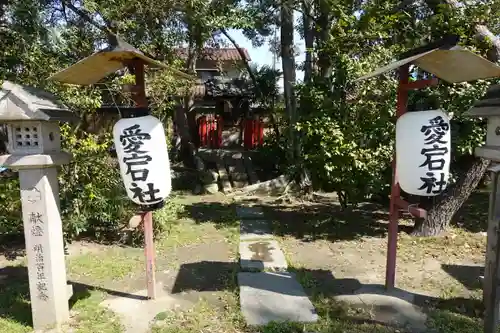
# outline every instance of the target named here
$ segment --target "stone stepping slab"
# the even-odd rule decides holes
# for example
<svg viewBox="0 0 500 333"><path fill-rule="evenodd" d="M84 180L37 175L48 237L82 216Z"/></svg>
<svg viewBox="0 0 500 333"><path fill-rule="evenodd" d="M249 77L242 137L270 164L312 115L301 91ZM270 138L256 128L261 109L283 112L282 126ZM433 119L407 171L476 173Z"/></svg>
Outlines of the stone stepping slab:
<svg viewBox="0 0 500 333"><path fill-rule="evenodd" d="M239 206L241 207L236 207L236 211L237 215L240 219L257 219L261 218L261 220L264 216L264 213L260 207L249 207Z"/></svg>
<svg viewBox="0 0 500 333"><path fill-rule="evenodd" d="M305 293L301 285L296 279L294 274L286 272L280 273L263 272L259 273L253 273L243 272L238 274L238 281L240 288L240 303L242 313L248 325L265 325L271 322L317 322L318 316L313 305Z"/></svg>
<svg viewBox="0 0 500 333"><path fill-rule="evenodd" d="M386 291L383 286L373 285L368 285L356 290L352 295L340 295L333 297L337 301L347 303L354 307L363 308L369 311L371 318L379 322L409 330L416 333L420 333L429 332L426 325L427 319L427 315L417 306L413 304L415 295L402 290Z"/></svg>
<svg viewBox="0 0 500 333"><path fill-rule="evenodd" d="M255 240L253 241L242 241L239 246L240 260L240 265L242 270L251 271L274 270L283 271L287 269L287 262L284 254L281 250L277 241L273 240Z"/></svg>
<svg viewBox="0 0 500 333"><path fill-rule="evenodd" d="M258 239L272 239L273 235L271 233L271 229L268 221L264 220L248 219L244 219L240 221L240 240L242 241Z"/></svg>

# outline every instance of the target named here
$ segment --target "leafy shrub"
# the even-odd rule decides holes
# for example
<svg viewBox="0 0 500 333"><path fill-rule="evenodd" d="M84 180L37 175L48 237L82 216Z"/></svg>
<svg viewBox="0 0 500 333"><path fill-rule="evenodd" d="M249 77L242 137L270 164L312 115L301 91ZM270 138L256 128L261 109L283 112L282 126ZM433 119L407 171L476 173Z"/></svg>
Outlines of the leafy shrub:
<svg viewBox="0 0 500 333"><path fill-rule="evenodd" d="M4 172L0 178L0 239L4 240L9 238L16 237L23 234L23 227L21 211L20 192L17 174Z"/></svg>
<svg viewBox="0 0 500 333"><path fill-rule="evenodd" d="M160 209L153 212L153 231L155 238L163 234L168 233L172 230L172 228L176 223L184 208L185 207L176 202L170 198L166 201L164 206ZM144 241L144 237L143 228L137 228L129 233L128 237L127 242L133 245L136 244L142 244Z"/></svg>
<svg viewBox="0 0 500 333"><path fill-rule="evenodd" d="M327 114L319 117L304 121L297 126L298 130L303 133L304 165L311 173L314 184L324 190L337 192L341 205L346 208L349 203L355 205L363 200L367 195L383 191L385 186L389 186L389 182L381 176L389 164L392 153L392 147L385 144L379 144L372 147L360 145L356 133L352 131L354 129L336 121Z"/></svg>
<svg viewBox="0 0 500 333"><path fill-rule="evenodd" d="M143 239L142 230L127 231L129 219L140 209L128 199L120 176L117 162L109 156L108 149L111 143L111 135L100 137L92 134L82 133L77 134L67 125L62 125L61 129L63 149L72 153L73 158L70 164L62 166L59 172L61 218L63 222L63 229L66 241L70 241L80 237L86 237L99 241L125 241L132 245L141 243ZM18 175L14 173L4 174L0 179L0 234L3 238L16 237L21 237L23 233ZM183 207L169 200L162 209L154 213L154 234L158 235L168 230Z"/></svg>
<svg viewBox="0 0 500 333"><path fill-rule="evenodd" d="M98 240L114 240L120 237L121 230L127 221L133 214L133 207L131 202L127 197L121 181L117 164L109 155L108 150L112 141L110 134L100 137L87 133L79 133L79 137L68 125L63 125L61 129L63 140L63 149L72 153L73 158L70 164L62 166L59 179L60 185L61 211L65 235L69 241L80 235L94 238Z"/></svg>

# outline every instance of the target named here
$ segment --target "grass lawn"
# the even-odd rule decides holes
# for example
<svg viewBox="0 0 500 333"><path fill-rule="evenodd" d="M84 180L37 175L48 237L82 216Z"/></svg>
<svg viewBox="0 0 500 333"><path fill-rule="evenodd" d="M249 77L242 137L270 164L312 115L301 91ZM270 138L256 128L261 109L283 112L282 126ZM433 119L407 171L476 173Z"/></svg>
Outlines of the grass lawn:
<svg viewBox="0 0 500 333"><path fill-rule="evenodd" d="M326 292L324 283L318 276L313 262L306 257L307 253L323 253L329 247L339 254L331 264L325 259L318 262L327 270L334 270L333 265L343 265L341 260L347 260L352 250L357 257L367 253L367 258L384 257L386 238L382 235L371 235L367 238L345 236L348 232L343 225L332 223L332 219L343 220L327 211L321 216L314 210L315 217L301 219L300 229L301 237L283 234L279 239L288 258L290 265L309 294L320 317L319 322L314 324L271 324L264 327L252 328L245 325L239 306L236 269L220 278L225 280L223 290L217 291L217 302L201 297L189 307L159 312L150 333L297 333L301 332L330 333L375 333L402 332L400 330L375 323L371 319L370 311L357 309L334 301L332 295ZM432 278L423 275L412 279L416 263L425 261L426 268L430 259L445 265L452 265L468 257L481 258L484 252L485 238L477 233L481 228L472 231L464 224L452 228L445 237L417 239L402 235L399 245L398 286L404 289L422 288L434 294L434 300L426 304L429 332L444 333L458 332L465 333L482 331L482 317L481 293L477 286L468 290L454 278L446 278L441 266L428 269ZM72 318L65 330L69 332L92 333L124 332L124 328L116 315L99 305L108 296L108 290L130 291L145 288L142 276L144 263L143 250L138 248L97 245L81 254L68 257L67 268L70 281L75 285L75 293L71 311ZM156 246L161 269L177 271L184 263L193 261L199 255L214 255L195 251L215 251L214 243L226 242L231 253L227 258L237 262L238 224L234 214L234 203L226 202L207 203L205 198L178 198L178 202L187 207L178 223L173 224L169 233L157 241ZM21 261L0 269L0 332L12 333L31 332L31 318L26 271ZM474 211L469 204L460 218L462 222L474 225L470 211ZM380 263L364 259L358 266L367 265L368 270L378 271ZM314 224L313 230L321 232L322 237L312 240L304 240L313 233L307 229L309 223ZM325 230L321 224L323 220L331 223L333 230ZM335 234L336 240L329 239L331 234ZM355 266L346 261L345 267ZM305 213L303 207L295 210ZM298 243L305 248L297 250ZM355 273L349 270L345 276Z"/></svg>

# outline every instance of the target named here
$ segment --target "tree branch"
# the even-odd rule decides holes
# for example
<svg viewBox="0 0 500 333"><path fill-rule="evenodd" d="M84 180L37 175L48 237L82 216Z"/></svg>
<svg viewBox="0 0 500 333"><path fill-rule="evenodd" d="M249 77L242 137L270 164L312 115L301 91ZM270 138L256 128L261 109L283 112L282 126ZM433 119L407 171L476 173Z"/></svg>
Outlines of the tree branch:
<svg viewBox="0 0 500 333"><path fill-rule="evenodd" d="M225 28L220 28L221 33L232 43L237 50L240 56L243 61L248 72L251 78L253 84L255 88L258 95L260 96L261 94L260 90L255 74L250 66L245 54L233 37L229 35Z"/></svg>
<svg viewBox="0 0 500 333"><path fill-rule="evenodd" d="M76 7L68 0L62 0L63 6L65 5L70 9L76 14L89 23L98 29L108 34L109 34L113 35L114 33L108 27L104 27L95 22L85 10Z"/></svg>

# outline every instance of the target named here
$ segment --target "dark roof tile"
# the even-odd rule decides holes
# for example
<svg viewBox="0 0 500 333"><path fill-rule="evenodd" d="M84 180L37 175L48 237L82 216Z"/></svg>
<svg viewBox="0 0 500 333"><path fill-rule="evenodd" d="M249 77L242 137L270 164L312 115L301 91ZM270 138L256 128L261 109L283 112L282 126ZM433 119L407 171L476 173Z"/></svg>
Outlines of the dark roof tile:
<svg viewBox="0 0 500 333"><path fill-rule="evenodd" d="M241 60L240 54L236 48L203 48L200 58L197 60L209 60L228 61ZM179 48L174 51L178 56L184 59L187 57L187 48ZM241 48L245 56L246 60L251 61L251 58L246 48Z"/></svg>

